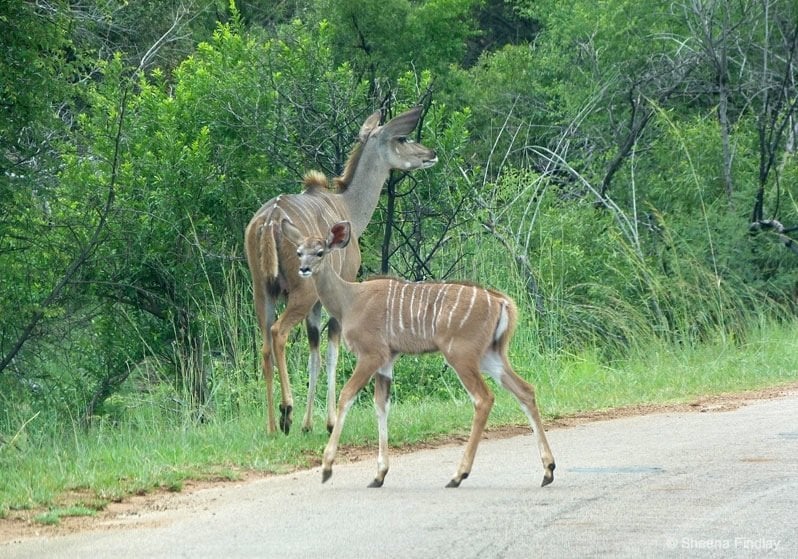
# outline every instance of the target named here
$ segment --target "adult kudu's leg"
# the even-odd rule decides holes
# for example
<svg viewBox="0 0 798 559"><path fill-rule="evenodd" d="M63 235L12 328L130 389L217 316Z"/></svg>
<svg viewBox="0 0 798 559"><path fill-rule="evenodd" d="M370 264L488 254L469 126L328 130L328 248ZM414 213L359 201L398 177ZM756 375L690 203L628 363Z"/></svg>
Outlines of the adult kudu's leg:
<svg viewBox="0 0 798 559"><path fill-rule="evenodd" d="M288 434L292 421L293 401L289 375L287 369L285 347L290 331L304 318L310 313L312 307L300 299L289 296L284 310L280 317L274 322L271 328L273 352L279 373L281 385L280 428L284 433ZM273 413L271 407L269 413Z"/></svg>
<svg viewBox="0 0 798 559"><path fill-rule="evenodd" d="M319 348L320 342L321 303L317 302L313 307L306 319L306 325L309 348L309 360L308 367L309 373L308 390L306 408L302 429L305 433L312 431L313 413L313 409L318 378L320 367L320 352Z"/></svg>
<svg viewBox="0 0 798 559"><path fill-rule="evenodd" d="M312 431L313 412L316 390L320 369L320 341L321 303L317 303L312 309L306 320L308 340L310 352L308 370L309 368L309 379L306 411L303 421L303 431L308 432ZM340 325L336 319L330 318L328 325L328 344L326 357L327 381L326 403L327 409L327 430L331 433L335 420L336 371L338 356L338 347L340 343Z"/></svg>
<svg viewBox="0 0 798 559"><path fill-rule="evenodd" d="M273 343L271 329L275 319L275 301L267 295L265 286L256 282L253 286L254 302L260 331L262 338L261 354L262 358L262 373L266 387L267 432L272 433L276 431L273 396L273 370L272 351Z"/></svg>

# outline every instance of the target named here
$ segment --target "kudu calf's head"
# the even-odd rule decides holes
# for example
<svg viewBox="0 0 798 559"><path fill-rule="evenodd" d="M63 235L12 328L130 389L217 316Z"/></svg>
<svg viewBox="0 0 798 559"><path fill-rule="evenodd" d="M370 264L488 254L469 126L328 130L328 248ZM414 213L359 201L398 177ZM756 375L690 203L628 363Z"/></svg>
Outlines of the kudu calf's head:
<svg viewBox="0 0 798 559"><path fill-rule="evenodd" d="M304 278L310 278L320 267L325 256L332 250L345 248L351 240L351 224L347 221L339 222L332 226L326 238L312 237L305 238L289 219L283 218L280 225L282 234L293 244L297 246L297 255L299 259L299 275Z"/></svg>

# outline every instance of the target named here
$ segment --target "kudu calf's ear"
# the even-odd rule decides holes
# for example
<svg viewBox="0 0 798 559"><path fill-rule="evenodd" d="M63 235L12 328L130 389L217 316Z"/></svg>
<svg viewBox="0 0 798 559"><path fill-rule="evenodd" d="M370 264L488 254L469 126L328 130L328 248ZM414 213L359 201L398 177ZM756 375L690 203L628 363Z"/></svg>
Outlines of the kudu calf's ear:
<svg viewBox="0 0 798 559"><path fill-rule="evenodd" d="M351 237L351 224L347 221L343 221L333 225L330 230L327 237L327 246L331 249L341 249L345 247L349 244Z"/></svg>
<svg viewBox="0 0 798 559"><path fill-rule="evenodd" d="M287 240L298 247L304 239L302 234L293 224L286 216L281 222L281 231Z"/></svg>

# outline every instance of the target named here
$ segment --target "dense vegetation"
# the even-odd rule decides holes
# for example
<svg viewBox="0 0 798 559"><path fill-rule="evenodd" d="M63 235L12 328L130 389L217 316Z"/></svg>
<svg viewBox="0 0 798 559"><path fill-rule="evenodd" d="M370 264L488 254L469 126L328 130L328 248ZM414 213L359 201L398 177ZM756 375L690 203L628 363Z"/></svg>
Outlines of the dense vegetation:
<svg viewBox="0 0 798 559"><path fill-rule="evenodd" d="M790 0L675 0L656 4L626 0L353 0L72 2L0 0L0 320L0 461L40 433L101 425L123 428L155 422L211 421L263 408L256 349L258 338L242 244L244 226L260 203L280 192L296 191L306 169L339 174L360 124L377 107L389 116L418 103L426 108L419 136L439 153L439 165L411 176L392 175L382 204L362 241L365 273L389 272L409 278L463 278L493 285L515 296L523 313L523 355L588 355L597 366L644 353L651 347L743 344L752 332L768 325L792 323L798 298L798 161L796 157L798 7ZM421 359L397 367L396 397L400 404L449 396L459 390L437 361ZM291 355L296 387L305 383L303 342L297 334ZM565 382L538 378L546 387ZM341 380L351 364L343 358Z"/></svg>

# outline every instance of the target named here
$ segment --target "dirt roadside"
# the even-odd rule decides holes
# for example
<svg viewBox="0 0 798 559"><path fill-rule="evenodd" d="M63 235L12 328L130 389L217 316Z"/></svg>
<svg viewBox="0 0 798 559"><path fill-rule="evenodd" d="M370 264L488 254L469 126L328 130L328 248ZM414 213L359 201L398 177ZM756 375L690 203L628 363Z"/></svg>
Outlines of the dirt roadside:
<svg viewBox="0 0 798 559"><path fill-rule="evenodd" d="M249 471L241 472L240 479L235 481L210 481L186 482L181 492L158 491L142 495L133 495L119 502L112 502L94 516L62 518L58 525L48 527L33 520L42 510L13 511L5 518L0 520L0 543L24 540L39 537L64 535L89 530L103 530L118 529L121 520L136 517L144 512L204 507L196 492L211 487L244 484L273 474ZM547 430L568 428L587 423L610 420L618 418L659 413L682 412L710 413L734 410L753 401L775 399L798 391L798 381L776 387L730 394L702 397L686 403L671 404L639 405L576 414L546 421ZM391 450L395 453L405 453L451 445L462 445L465 439L461 437L452 437ZM370 447L347 447L340 449L339 460L350 462L374 458L374 449ZM485 435L485 439L498 439L529 433L529 426L521 425L489 429ZM60 505L65 507L77 502L92 500L93 495L65 494Z"/></svg>

